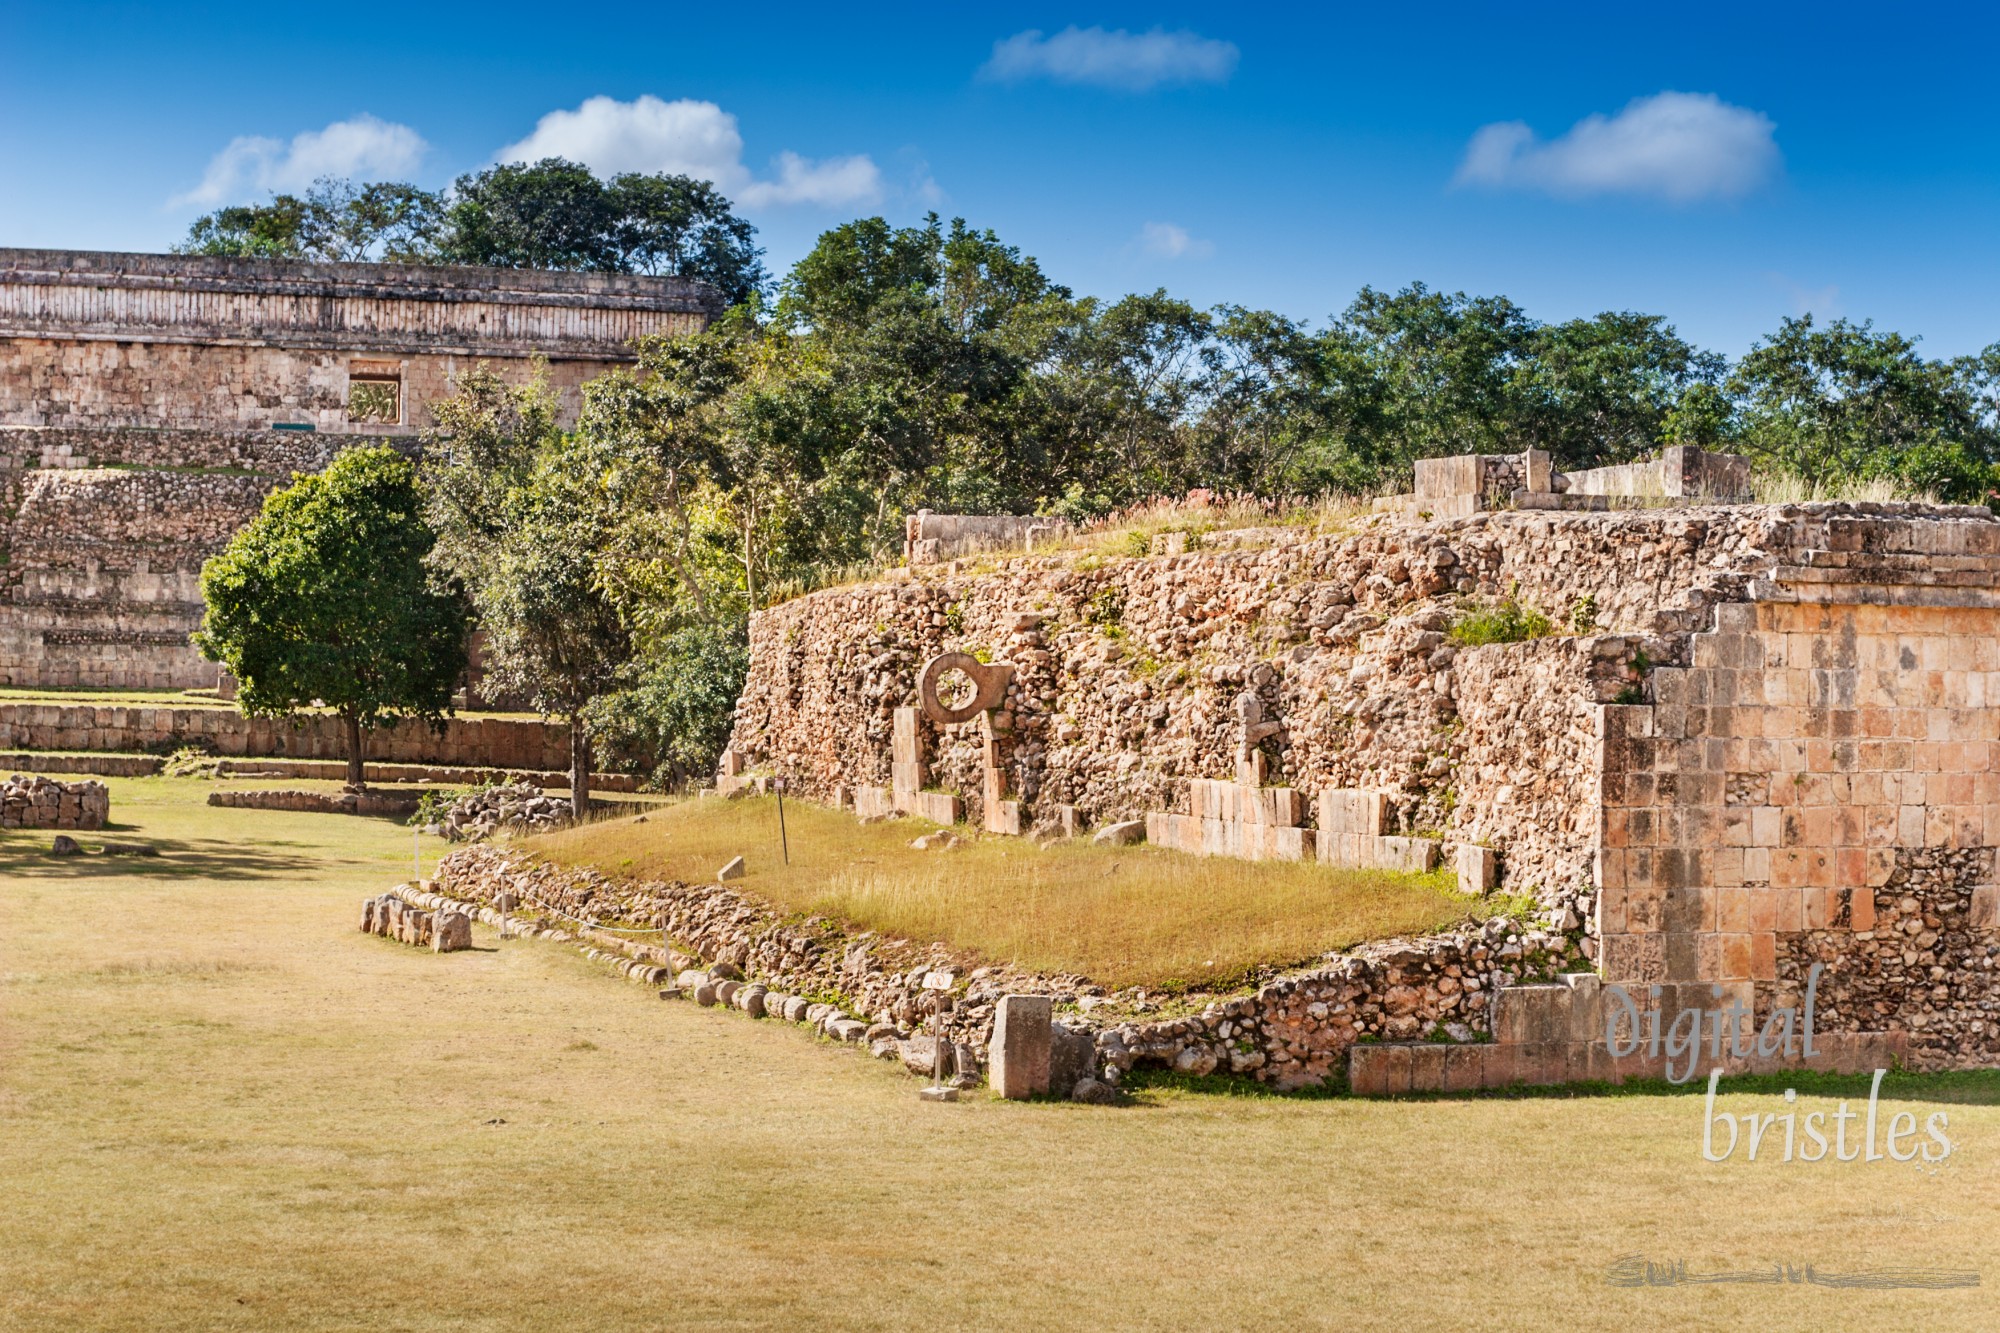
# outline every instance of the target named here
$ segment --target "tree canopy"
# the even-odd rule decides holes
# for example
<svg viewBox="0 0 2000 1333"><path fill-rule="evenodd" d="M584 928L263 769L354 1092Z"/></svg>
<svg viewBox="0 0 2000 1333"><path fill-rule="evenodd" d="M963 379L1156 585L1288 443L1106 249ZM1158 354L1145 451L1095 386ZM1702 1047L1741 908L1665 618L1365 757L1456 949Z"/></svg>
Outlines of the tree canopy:
<svg viewBox="0 0 2000 1333"><path fill-rule="evenodd" d="M426 562L433 546L433 533L424 522L415 466L386 445L346 450L320 474L303 476L268 497L259 516L203 567L201 583L206 610L195 645L237 677L239 707L252 716L290 716L320 704L336 711L347 724L350 785L364 781L365 733L398 716L441 722L465 673L470 626L468 606L453 584L434 580Z"/></svg>
<svg viewBox="0 0 2000 1333"><path fill-rule="evenodd" d="M463 377L458 395L441 406L426 465L427 512L438 536L429 560L442 582L465 588L486 636L486 672L496 692L523 695L537 711L569 722L574 813L581 818L588 810L592 749L586 711L594 701L628 682L633 635L604 578L603 557L612 544L612 516L601 484L611 460L589 436L558 430L553 394L541 376L526 385L508 385L482 366Z"/></svg>
<svg viewBox="0 0 2000 1333"><path fill-rule="evenodd" d="M768 282L753 228L711 184L684 175L627 173L603 181L584 166L557 158L530 164L502 164L462 176L445 192L429 192L409 184L321 179L301 196L277 194L266 204L228 206L196 219L178 252L252 258L461 264L538 269L625 272L690 278L714 284L731 305L754 299Z"/></svg>

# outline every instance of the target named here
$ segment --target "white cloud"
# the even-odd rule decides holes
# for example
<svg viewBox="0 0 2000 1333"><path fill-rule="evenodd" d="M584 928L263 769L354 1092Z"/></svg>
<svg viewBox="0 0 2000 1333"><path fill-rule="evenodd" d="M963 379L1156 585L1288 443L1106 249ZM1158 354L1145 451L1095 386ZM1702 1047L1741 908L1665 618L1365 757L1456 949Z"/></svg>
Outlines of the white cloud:
<svg viewBox="0 0 2000 1333"><path fill-rule="evenodd" d="M995 43L991 58L980 70L981 77L1005 83L1041 77L1062 83L1095 85L1127 91L1144 91L1163 84L1226 81L1236 68L1240 53L1234 44L1185 31L1169 32L1159 29L1140 34L1097 27L1082 29L1071 26L1049 37L1039 30L1027 30Z"/></svg>
<svg viewBox="0 0 2000 1333"><path fill-rule="evenodd" d="M1175 224L1160 222L1148 222L1142 228L1135 244L1142 253L1154 258L1173 259L1204 259L1213 255L1215 246L1209 241L1192 237L1185 229Z"/></svg>
<svg viewBox="0 0 2000 1333"><path fill-rule="evenodd" d="M882 194L881 172L869 156L856 155L810 160L788 150L776 156L771 177L759 178L742 163L743 143L736 118L711 102L683 98L672 102L644 94L629 103L596 95L573 110L555 110L542 117L531 134L495 155L498 162L531 162L554 156L585 164L601 176L632 172L685 174L709 181L738 203L752 207L794 204L833 206L876 202Z"/></svg>
<svg viewBox="0 0 2000 1333"><path fill-rule="evenodd" d="M1614 117L1592 114L1552 141L1540 141L1524 122L1505 122L1484 126L1473 135L1455 178L1457 184L1538 190L1565 197L1613 193L1657 196L1676 203L1744 195L1773 177L1782 165L1772 121L1762 113L1725 103L1712 94L1664 92L1633 101Z"/></svg>
<svg viewBox="0 0 2000 1333"><path fill-rule="evenodd" d="M412 128L362 114L315 131L301 132L288 142L263 136L239 136L211 159L199 186L170 200L169 207L190 205L211 206L255 192L303 190L321 176L393 178L413 172L428 146Z"/></svg>
<svg viewBox="0 0 2000 1333"><path fill-rule="evenodd" d="M1779 273L1771 273L1769 278L1786 294L1794 316L1810 315L1822 321L1838 317L1843 311L1840 288L1837 283L1815 288L1806 287Z"/></svg>

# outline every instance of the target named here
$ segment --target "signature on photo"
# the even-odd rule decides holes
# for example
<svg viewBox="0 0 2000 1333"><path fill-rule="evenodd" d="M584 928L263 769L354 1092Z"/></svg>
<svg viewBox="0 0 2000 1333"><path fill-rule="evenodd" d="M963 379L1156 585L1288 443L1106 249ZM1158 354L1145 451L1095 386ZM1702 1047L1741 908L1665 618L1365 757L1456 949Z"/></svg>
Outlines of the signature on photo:
<svg viewBox="0 0 2000 1333"><path fill-rule="evenodd" d="M1606 1272L1607 1284L1622 1287L1664 1287L1718 1284L1810 1285L1822 1287L1869 1289L1941 1289L1979 1286L1981 1277L1975 1272L1934 1269L1881 1269L1850 1272L1827 1272L1810 1265L1779 1264L1750 1270L1702 1272L1691 1270L1684 1260L1658 1264L1638 1254L1617 1259Z"/></svg>

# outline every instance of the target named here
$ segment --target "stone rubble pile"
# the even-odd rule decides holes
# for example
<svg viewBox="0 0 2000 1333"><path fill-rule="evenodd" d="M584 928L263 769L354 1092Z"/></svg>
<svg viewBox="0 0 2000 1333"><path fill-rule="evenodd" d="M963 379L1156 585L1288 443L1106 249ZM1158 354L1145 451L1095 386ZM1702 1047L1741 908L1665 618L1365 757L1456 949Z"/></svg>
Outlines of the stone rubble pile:
<svg viewBox="0 0 2000 1333"><path fill-rule="evenodd" d="M569 801L546 795L540 787L525 783L514 783L481 788L458 798L448 809L441 822L442 835L454 841L482 841L502 829L539 832L553 829L568 821L570 811Z"/></svg>
<svg viewBox="0 0 2000 1333"><path fill-rule="evenodd" d="M93 781L67 782L39 775L25 775L16 773L0 783L0 827L93 830L103 828L110 816L110 794L106 784Z"/></svg>

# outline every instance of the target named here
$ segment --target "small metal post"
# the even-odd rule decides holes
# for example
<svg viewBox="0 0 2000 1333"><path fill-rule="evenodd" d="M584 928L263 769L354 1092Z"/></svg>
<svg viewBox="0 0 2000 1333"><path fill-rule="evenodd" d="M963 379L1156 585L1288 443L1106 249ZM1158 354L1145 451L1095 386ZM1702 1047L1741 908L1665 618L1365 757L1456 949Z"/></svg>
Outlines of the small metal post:
<svg viewBox="0 0 2000 1333"><path fill-rule="evenodd" d="M789 865L788 835L786 829L783 799L784 779L780 777L775 779L773 784L777 797L777 806L781 835L781 842L784 864Z"/></svg>

